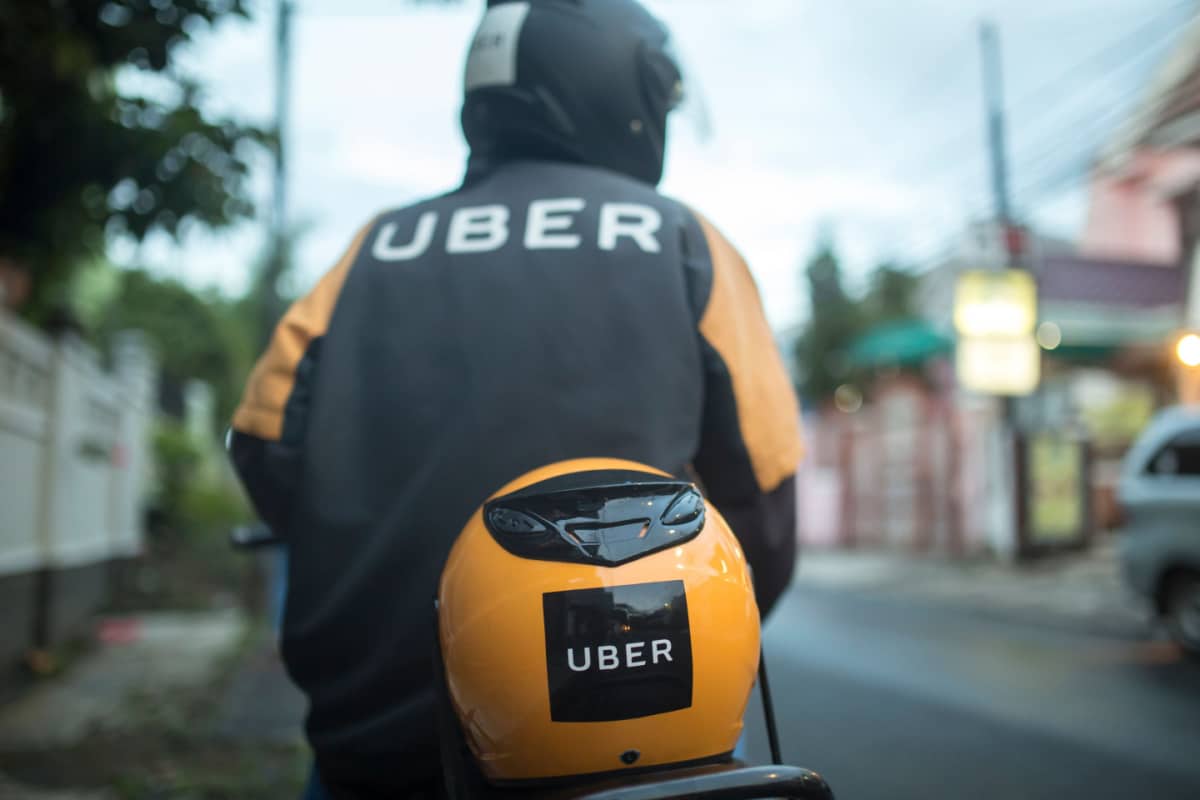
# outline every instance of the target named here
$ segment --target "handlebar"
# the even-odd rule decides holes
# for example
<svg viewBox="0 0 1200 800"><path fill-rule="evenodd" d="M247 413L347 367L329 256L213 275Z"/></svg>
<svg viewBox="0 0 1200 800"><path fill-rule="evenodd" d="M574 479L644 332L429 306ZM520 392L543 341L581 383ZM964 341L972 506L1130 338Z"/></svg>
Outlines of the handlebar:
<svg viewBox="0 0 1200 800"><path fill-rule="evenodd" d="M284 543L283 539L275 534L267 525L260 522L252 524L236 526L229 534L229 542L232 547L239 550L251 550L280 545Z"/></svg>

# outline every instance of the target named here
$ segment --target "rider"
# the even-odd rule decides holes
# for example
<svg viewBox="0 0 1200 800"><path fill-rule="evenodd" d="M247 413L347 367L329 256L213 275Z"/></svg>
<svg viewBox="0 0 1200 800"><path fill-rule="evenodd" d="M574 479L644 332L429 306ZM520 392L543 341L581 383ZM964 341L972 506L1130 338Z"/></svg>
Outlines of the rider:
<svg viewBox="0 0 1200 800"><path fill-rule="evenodd" d="M335 795L392 797L438 778L430 656L436 624L431 601L453 540L479 502L515 476L551 461L596 456L630 459L697 480L737 534L754 573L759 606L765 615L790 580L795 556L794 473L801 454L797 403L745 262L715 227L693 210L654 191L662 173L668 112L682 99L683 79L663 26L633 0L492 0L469 49L461 121L471 153L462 187L448 194L377 215L360 230L345 255L284 317L254 370L233 420L232 457L260 515L288 543L290 584L281 648L289 672L311 701L306 729L321 780Z"/></svg>

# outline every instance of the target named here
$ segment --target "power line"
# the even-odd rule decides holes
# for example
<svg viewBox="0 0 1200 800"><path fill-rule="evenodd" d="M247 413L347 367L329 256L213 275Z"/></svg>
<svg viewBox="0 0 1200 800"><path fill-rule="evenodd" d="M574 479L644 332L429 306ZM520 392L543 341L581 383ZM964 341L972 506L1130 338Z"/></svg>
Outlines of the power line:
<svg viewBox="0 0 1200 800"><path fill-rule="evenodd" d="M1124 92L1115 102L1094 90L1087 93L1085 103L1053 103L1048 101L1061 99L1064 85L1081 74L1089 75L1088 87L1109 82L1162 52L1175 37L1183 21L1176 19L1177 11L1193 3L1173 3L1131 30L1106 43L1066 69L1024 94L1012 105L1012 109L1025 109L1039 103L1051 109L1051 113L1041 116L1034 129L1046 129L1046 121L1064 119L1066 109L1079 108L1064 124L1056 126L1051 134L1033 140L1019 147L1014 161L1025 177L1015 184L1014 193L1018 206L1036 206L1036 201L1047 196L1058 198L1063 190L1086 183L1091 156L1108 127L1127 110L1127 105L1141 89ZM952 227L958 229L967 225L971 219L986 215L946 212L918 221L920 235L915 231L891 248L904 262L920 264L945 258L956 246L944 237L934 244L913 246L916 238L925 239L924 232ZM979 133L974 127L968 131L961 131L932 151L940 163L946 163L945 152L956 148ZM1106 106L1098 112L1094 111L1095 101L1105 102ZM1184 21L1191 19L1197 13L1192 9ZM1128 54L1131 47L1137 51L1131 59ZM1063 162L1064 153L1072 156Z"/></svg>
<svg viewBox="0 0 1200 800"><path fill-rule="evenodd" d="M1114 78L1138 68L1144 68L1152 61L1159 61L1169 46L1177 37L1178 28L1173 26L1165 35L1156 37L1155 41L1144 46L1132 57L1126 59L1106 72L1092 74L1089 86L1094 86L1101 83L1111 83ZM1061 118L1066 114L1055 112L1083 108L1090 123L1096 116L1089 103L1068 102L1052 105L1049 114L1040 115L1035 118L1033 125L1025 125L1017 128L1021 135L1028 136L1029 131L1047 127L1044 122ZM1119 115L1125 112L1124 105L1142 94L1142 88L1140 84L1114 102L1106 99L1107 108L1101 112L1101 116L1107 118L1115 112ZM1030 142L1026 138L1026 145L1020 149L1027 151L1036 145L1040 150L1043 145L1036 140ZM1077 97L1092 98L1097 92L1084 93L1075 91L1070 99ZM1074 116L1071 123L1072 128L1078 123ZM1061 133L1066 126L1057 128Z"/></svg>
<svg viewBox="0 0 1200 800"><path fill-rule="evenodd" d="M1193 9L1185 19L1189 19L1196 14L1194 0L1187 0L1167 7L1130 32L1105 45L1062 73L1040 85L1024 95L1019 101L1012 106L1013 110L1017 108L1057 97L1061 92L1061 82L1080 74L1095 75L1098 68L1102 68L1106 60L1116 55L1122 55L1127 52L1131 44L1135 45L1144 36L1157 30L1159 23L1186 6ZM1172 20L1171 29L1176 30L1181 20Z"/></svg>
<svg viewBox="0 0 1200 800"><path fill-rule="evenodd" d="M1148 34L1157 31L1162 24L1184 6L1194 6L1191 0L1184 3L1176 3L1162 10L1131 31L1109 42L1074 64L1023 95L1008 107L1010 114L1040 103L1044 106L1047 100L1060 97L1063 84L1075 76L1084 73L1094 76L1097 65L1102 65L1116 55L1125 55L1131 43L1136 43ZM934 156L935 164L947 164L946 152L961 149L964 144L976 146L974 139L979 133L973 126L970 130L960 130L952 137L945 140L938 146L924 151ZM1178 28L1179 20L1171 20L1172 31ZM913 159L905 159L905 163L912 164ZM933 165L934 174L943 174L936 169ZM927 170L930 162L925 160ZM1195 14L1194 9L1189 18Z"/></svg>
<svg viewBox="0 0 1200 800"><path fill-rule="evenodd" d="M1128 107L1143 89L1140 84L1114 99L1104 98L1105 107L1097 113L1094 102L1057 104L1051 108L1074 108L1079 110L1065 124L1057 127L1051 136L1028 141L1018 149L1013 161L1015 173L1023 177L1015 183L1014 192L1018 205L1035 207L1039 195L1047 191L1058 191L1073 184L1086 182L1092 156L1113 124L1128 111ZM1126 46L1132 41L1143 41L1139 51L1131 58L1126 58L1098 74L1093 75L1089 85L1111 82L1112 78L1154 58L1160 58L1178 33L1179 26L1174 23L1165 36L1155 23L1155 37L1145 35L1150 26L1143 26L1131 34L1120 37L1119 43ZM1101 55L1107 56L1117 51L1116 43L1111 43L1083 60L1080 65L1093 66ZM1030 99L1045 95L1045 87L1060 84L1061 78L1026 95L1018 105L1029 105ZM1100 99L1100 93L1094 90L1077 96ZM1063 74L1067 76L1078 73L1083 67L1076 65ZM1060 165L1064 155L1068 155L1066 168ZM1064 116L1051 112L1050 119ZM1026 154L1035 152L1031 160ZM1196 15L1193 9L1188 20Z"/></svg>
<svg viewBox="0 0 1200 800"><path fill-rule="evenodd" d="M1090 159L1067 162L1058 170L1044 175L1027 189L1031 198L1055 199L1062 190L1085 184L1090 178Z"/></svg>
<svg viewBox="0 0 1200 800"><path fill-rule="evenodd" d="M1051 199L1058 197L1063 189L1086 183L1090 176L1090 168L1096 152L1116 122L1127 114L1133 101L1142 94L1142 87L1138 86L1098 113L1086 113L1073 118L1071 124L1060 129L1059 143L1044 147L1032 164L1026 164L1026 175L1032 172L1034 177L1025 179L1018 187L1017 194L1030 205L1036 206L1038 200L1049 194ZM1153 54L1161 58L1164 47L1145 51L1142 55ZM1069 150L1073 152L1065 165L1061 163L1062 153ZM1139 56L1129 63L1137 63L1142 60Z"/></svg>
<svg viewBox="0 0 1200 800"><path fill-rule="evenodd" d="M1091 108L1087 108L1056 132L1057 136L1053 141L1040 143L1035 156L1019 165L1021 176L1017 183L1016 194L1027 194L1030 185L1037 182L1046 171L1055 171L1066 155L1071 161L1082 160L1088 163L1115 123L1127 113L1129 101L1141 91L1130 91L1118 102L1112 103L1097 114Z"/></svg>

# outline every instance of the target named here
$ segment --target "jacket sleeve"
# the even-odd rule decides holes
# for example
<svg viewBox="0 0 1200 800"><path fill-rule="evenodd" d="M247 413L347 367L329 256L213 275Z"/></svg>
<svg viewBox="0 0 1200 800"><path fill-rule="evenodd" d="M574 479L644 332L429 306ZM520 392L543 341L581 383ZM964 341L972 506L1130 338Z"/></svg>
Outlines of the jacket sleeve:
<svg viewBox="0 0 1200 800"><path fill-rule="evenodd" d="M319 360L321 340L327 330L345 279L356 259L371 225L359 231L348 250L334 267L326 273L310 292L292 305L276 327L269 344L250 374L240 403L234 413L229 447L232 460L258 514L277 535L286 536L288 515L301 467L306 426L314 376Z"/></svg>
<svg viewBox="0 0 1200 800"><path fill-rule="evenodd" d="M698 324L706 378L701 442L693 464L708 494L738 537L753 571L760 612L765 617L791 580L796 554L795 474L802 455L799 410L793 387L763 312L759 291L743 258L715 227L696 215L712 279Z"/></svg>

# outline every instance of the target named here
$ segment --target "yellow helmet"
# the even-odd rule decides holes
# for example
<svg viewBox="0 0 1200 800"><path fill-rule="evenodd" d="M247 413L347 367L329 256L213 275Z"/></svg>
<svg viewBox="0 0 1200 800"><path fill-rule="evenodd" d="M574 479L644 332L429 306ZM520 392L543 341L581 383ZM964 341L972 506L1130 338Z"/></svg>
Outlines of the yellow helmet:
<svg viewBox="0 0 1200 800"><path fill-rule="evenodd" d="M744 555L725 521L691 484L639 463L613 459L582 459L558 463L530 472L504 487L473 515L453 547L441 579L438 597L439 635L447 689L464 736L485 778L494 783L537 781L728 759L738 739L759 659L759 616Z"/></svg>

